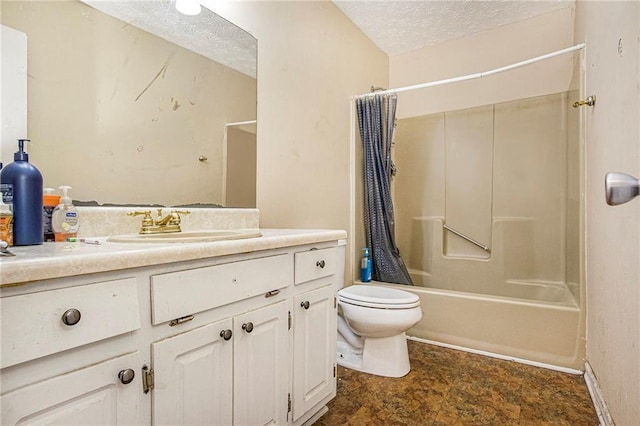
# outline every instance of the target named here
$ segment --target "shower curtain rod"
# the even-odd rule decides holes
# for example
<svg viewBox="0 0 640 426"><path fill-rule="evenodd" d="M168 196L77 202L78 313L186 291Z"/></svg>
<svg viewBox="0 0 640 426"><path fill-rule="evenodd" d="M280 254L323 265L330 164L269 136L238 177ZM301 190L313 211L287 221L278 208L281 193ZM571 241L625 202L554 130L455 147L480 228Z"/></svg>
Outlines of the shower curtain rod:
<svg viewBox="0 0 640 426"><path fill-rule="evenodd" d="M500 73L525 66L537 62L585 48L586 44L582 43L574 46L536 57L523 61L488 71L476 73L463 76L423 83L409 86L363 94L354 96L352 99L358 99L376 95L392 94L407 91L414 90L458 82L480 78Z"/></svg>

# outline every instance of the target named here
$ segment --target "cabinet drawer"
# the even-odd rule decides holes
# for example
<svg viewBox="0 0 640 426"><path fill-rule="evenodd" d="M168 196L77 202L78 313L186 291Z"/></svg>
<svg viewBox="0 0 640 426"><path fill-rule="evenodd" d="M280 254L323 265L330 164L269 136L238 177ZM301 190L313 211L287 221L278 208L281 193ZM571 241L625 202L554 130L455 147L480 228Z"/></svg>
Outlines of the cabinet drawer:
<svg viewBox="0 0 640 426"><path fill-rule="evenodd" d="M221 306L288 286L291 280L291 263L286 254L273 256L169 273L155 275L151 277L152 308L152 321L154 325Z"/></svg>
<svg viewBox="0 0 640 426"><path fill-rule="evenodd" d="M295 253L295 277L294 281L296 285L316 279L334 274L335 269L336 253L335 247L317 250L311 250L303 252Z"/></svg>
<svg viewBox="0 0 640 426"><path fill-rule="evenodd" d="M2 411L0 425L130 425L143 424L144 419L142 386L138 368L142 363L143 357L138 351L74 370L69 373L58 375L46 380L35 383L0 396L0 404ZM125 386L118 377L119 372L127 369L133 369L135 373L132 381Z"/></svg>
<svg viewBox="0 0 640 426"><path fill-rule="evenodd" d="M136 278L127 278L118 280L3 298L1 304L2 355L0 364L2 368L132 331L140 328L140 320ZM61 318L72 308L80 312L80 320L74 325L66 325Z"/></svg>

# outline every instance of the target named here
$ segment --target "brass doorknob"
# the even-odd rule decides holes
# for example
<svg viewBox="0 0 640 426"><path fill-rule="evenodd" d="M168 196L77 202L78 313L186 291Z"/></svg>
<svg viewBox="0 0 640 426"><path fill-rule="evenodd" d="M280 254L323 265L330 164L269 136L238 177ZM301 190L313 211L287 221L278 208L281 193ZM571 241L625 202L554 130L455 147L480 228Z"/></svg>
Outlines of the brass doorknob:
<svg viewBox="0 0 640 426"><path fill-rule="evenodd" d="M576 101L573 105L572 104L573 108L577 108L581 106L587 105L588 106L594 106L596 102L596 96L594 95L590 95L592 96L588 96L585 100Z"/></svg>

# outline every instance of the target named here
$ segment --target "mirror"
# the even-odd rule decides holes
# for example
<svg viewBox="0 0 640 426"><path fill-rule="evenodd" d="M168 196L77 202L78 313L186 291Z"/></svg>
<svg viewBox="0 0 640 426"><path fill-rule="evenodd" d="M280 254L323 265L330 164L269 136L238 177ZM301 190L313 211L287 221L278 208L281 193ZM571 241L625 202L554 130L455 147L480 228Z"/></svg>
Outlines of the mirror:
<svg viewBox="0 0 640 426"><path fill-rule="evenodd" d="M174 1L92 1L10 1L2 0L1 23L27 34L28 58L27 80L28 96L28 137L33 141L28 148L30 160L42 172L45 187L72 186L71 196L74 200L93 201L100 205L134 205L255 207L256 41L252 36L203 7L199 16L185 16L176 11ZM236 140L241 140L242 149L236 149ZM229 163L226 158L227 154L235 156Z"/></svg>

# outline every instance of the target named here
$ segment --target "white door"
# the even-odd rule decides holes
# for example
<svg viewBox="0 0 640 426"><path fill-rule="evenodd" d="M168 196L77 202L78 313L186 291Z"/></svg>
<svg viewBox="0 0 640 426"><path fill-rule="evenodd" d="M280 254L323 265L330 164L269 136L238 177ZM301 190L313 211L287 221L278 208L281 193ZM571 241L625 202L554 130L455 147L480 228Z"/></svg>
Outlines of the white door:
<svg viewBox="0 0 640 426"><path fill-rule="evenodd" d="M323 399L336 390L335 368L336 348L336 307L334 301L334 287L332 285L301 294L295 297L293 314L294 318L294 349L293 360L294 364L293 391L293 420L295 421Z"/></svg>
<svg viewBox="0 0 640 426"><path fill-rule="evenodd" d="M226 207L247 208L256 208L256 160L257 156L256 133L239 128L227 127L226 134L226 153L225 164L226 168L223 191L224 195L223 203Z"/></svg>
<svg viewBox="0 0 640 426"><path fill-rule="evenodd" d="M0 397L0 405L2 409L2 419L0 423L4 425L25 424L33 424L46 425L51 424L66 425L126 425L148 423L148 413L143 413L141 374L142 361L139 352L134 352L43 381L8 393ZM118 377L123 371L123 378ZM131 380L128 384L122 383Z"/></svg>
<svg viewBox="0 0 640 426"><path fill-rule="evenodd" d="M224 331L231 330L232 319L222 320L153 344L152 349L154 376L154 386L152 398L152 420L154 425L230 425L232 421L232 379L233 337L225 341Z"/></svg>
<svg viewBox="0 0 640 426"><path fill-rule="evenodd" d="M234 425L271 425L287 423L288 394L287 389L289 364L288 341L288 313L286 301L281 302L234 317Z"/></svg>

